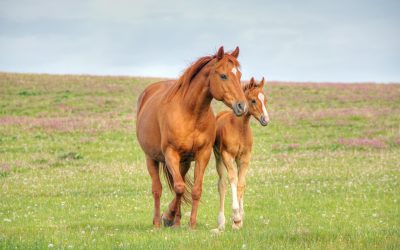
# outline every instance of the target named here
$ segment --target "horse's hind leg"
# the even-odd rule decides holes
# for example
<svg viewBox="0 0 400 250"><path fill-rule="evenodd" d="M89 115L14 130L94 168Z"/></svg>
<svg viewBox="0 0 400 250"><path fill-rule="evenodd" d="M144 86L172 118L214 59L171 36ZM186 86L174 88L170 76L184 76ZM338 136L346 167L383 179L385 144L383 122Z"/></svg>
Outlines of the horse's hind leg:
<svg viewBox="0 0 400 250"><path fill-rule="evenodd" d="M152 179L152 192L154 200L154 212L153 223L156 228L160 228L160 199L162 192L162 185L160 180L159 171L159 162L155 161L152 159L148 157L146 157L146 162L148 171Z"/></svg>

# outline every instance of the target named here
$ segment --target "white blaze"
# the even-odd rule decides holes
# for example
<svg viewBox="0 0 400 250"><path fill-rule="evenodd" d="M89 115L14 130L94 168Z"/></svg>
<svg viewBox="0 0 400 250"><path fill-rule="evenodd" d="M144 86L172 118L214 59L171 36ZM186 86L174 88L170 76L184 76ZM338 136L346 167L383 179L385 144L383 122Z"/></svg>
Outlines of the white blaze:
<svg viewBox="0 0 400 250"><path fill-rule="evenodd" d="M269 116L265 106L264 101L265 97L263 93L259 93L258 95L258 99L261 101L262 105L263 114L265 118L266 121L269 122Z"/></svg>
<svg viewBox="0 0 400 250"><path fill-rule="evenodd" d="M237 68L235 67L233 67L231 71L235 76L237 72Z"/></svg>

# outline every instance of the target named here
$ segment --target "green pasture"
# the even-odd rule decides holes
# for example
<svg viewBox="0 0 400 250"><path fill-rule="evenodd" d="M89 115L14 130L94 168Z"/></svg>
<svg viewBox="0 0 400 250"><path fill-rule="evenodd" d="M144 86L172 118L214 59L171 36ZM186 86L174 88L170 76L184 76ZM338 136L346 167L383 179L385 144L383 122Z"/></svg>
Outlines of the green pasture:
<svg viewBox="0 0 400 250"><path fill-rule="evenodd" d="M225 214L228 220L226 231L217 235L210 232L216 225L218 206L217 176L213 157L206 171L196 230L189 230L188 225L190 206L183 207L182 227L178 229L166 228L154 230L152 225L153 203L151 192L151 180L147 172L143 154L135 137L135 117L137 97L148 84L158 80L150 78L14 74L0 73L0 249L270 249L400 249L400 85L356 84L268 83L266 87L271 124L264 128L253 120L254 150L247 180L244 227L238 232L230 228L231 200L228 192ZM162 210L166 209L173 196L164 184ZM213 102L216 112L226 108L221 103Z"/></svg>

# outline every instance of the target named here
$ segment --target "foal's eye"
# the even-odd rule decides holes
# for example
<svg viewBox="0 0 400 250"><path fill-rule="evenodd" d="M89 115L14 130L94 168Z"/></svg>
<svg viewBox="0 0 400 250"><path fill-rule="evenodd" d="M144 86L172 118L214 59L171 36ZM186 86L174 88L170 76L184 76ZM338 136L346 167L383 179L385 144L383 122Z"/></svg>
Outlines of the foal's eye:
<svg viewBox="0 0 400 250"><path fill-rule="evenodd" d="M221 74L220 77L221 79L226 80L227 79L227 75L225 74Z"/></svg>
<svg viewBox="0 0 400 250"><path fill-rule="evenodd" d="M252 104L256 104L256 100L254 99L252 99L251 102Z"/></svg>

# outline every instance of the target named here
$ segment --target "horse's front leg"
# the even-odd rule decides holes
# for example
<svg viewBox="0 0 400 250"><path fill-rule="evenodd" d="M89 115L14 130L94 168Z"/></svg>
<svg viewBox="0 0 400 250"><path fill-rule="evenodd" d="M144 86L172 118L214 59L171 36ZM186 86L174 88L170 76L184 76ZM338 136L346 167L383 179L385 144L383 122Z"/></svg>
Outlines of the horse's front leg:
<svg viewBox="0 0 400 250"><path fill-rule="evenodd" d="M173 227L180 227L181 223L181 217L182 217L181 213L181 209L182 197L179 202L177 201L176 196L172 202L171 202L169 206L170 208L172 207L174 208L172 210L176 211ZM185 162L182 162L180 166L180 172L183 179L185 179L185 177L187 173L190 168L191 162L189 161ZM186 183L185 184L186 186Z"/></svg>
<svg viewBox="0 0 400 250"><path fill-rule="evenodd" d="M178 207L180 208L181 197L184 193L185 188L185 184L181 175L180 170L180 160L181 158L178 152L171 148L167 148L164 153L167 167L169 172L172 176L173 182L173 189L175 193L175 197L169 205L168 210L162 215L164 226L168 227L173 225L175 217L178 211Z"/></svg>
<svg viewBox="0 0 400 250"><path fill-rule="evenodd" d="M195 158L194 181L194 183L192 193L192 208L190 220L190 226L191 230L196 228L197 218L197 213L198 207L202 192L202 188L204 172L206 168L210 158L212 149L212 146L203 149L197 152Z"/></svg>

